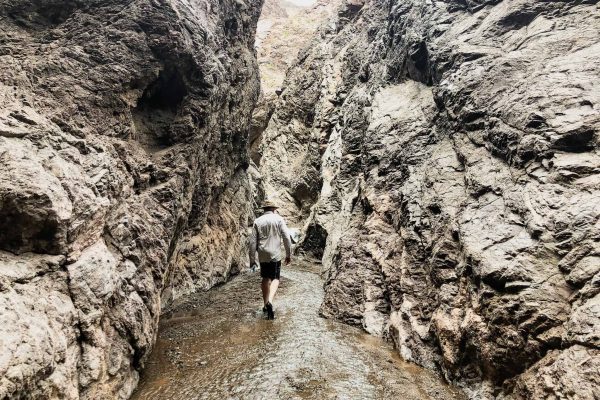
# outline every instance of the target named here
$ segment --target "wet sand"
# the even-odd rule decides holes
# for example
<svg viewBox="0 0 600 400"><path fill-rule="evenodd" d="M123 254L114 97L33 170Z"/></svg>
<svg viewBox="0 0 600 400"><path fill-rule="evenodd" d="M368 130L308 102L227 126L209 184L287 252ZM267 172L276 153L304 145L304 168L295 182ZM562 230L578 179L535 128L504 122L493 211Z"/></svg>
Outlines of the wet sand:
<svg viewBox="0 0 600 400"><path fill-rule="evenodd" d="M322 281L316 271L316 267L304 265L283 268L282 281L275 303L276 319L272 322L263 317L259 273L243 275L222 286L207 292L194 295L175 305L163 316L156 345L143 373L137 390L132 398L136 400L157 399L365 399L464 399L460 392L444 383L431 372L402 361L390 344L366 334L358 329L319 317L318 310L323 296Z"/></svg>

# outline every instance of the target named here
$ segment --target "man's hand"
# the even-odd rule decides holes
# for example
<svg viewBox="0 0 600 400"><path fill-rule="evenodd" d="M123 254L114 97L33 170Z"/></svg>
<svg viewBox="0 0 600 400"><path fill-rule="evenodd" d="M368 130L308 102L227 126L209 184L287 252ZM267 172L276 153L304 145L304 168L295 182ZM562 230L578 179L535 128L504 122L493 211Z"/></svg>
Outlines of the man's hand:
<svg viewBox="0 0 600 400"><path fill-rule="evenodd" d="M288 265L291 261L291 257L289 256L288 255L285 259L285 265Z"/></svg>

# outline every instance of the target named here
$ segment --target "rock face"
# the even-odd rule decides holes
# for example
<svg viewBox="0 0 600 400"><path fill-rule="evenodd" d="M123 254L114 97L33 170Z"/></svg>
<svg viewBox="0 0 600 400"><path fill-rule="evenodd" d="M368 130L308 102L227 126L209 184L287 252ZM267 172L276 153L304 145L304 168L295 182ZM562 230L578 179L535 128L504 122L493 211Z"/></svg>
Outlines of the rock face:
<svg viewBox="0 0 600 400"><path fill-rule="evenodd" d="M600 398L600 111L600 9L597 1L471 0L347 1L290 68L270 123L263 134L261 170L266 189L286 205L282 213L305 223L303 250L322 259L327 276L322 314L362 327L373 334L391 338L404 358L436 370L465 388L472 398Z"/></svg>
<svg viewBox="0 0 600 400"><path fill-rule="evenodd" d="M0 180L0 398L127 399L137 382L138 373L154 341L161 305L176 297L224 281L244 263L242 248L247 221L250 190L246 172L249 162L246 154L249 120L260 89L253 44L261 1L226 0L198 2L157 0L153 1L38 1L1 0L0 8Z"/></svg>
<svg viewBox="0 0 600 400"><path fill-rule="evenodd" d="M277 164L261 166L261 161L263 150L263 133L267 127L274 111L278 96L281 92L284 78L288 69L292 66L300 51L308 45L319 27L333 15L340 4L340 0L319 0L309 7L300 7L284 0L266 0L258 23L257 32L256 47L261 79L261 95L253 116L250 134L250 156L253 164L251 169L253 180L257 188L254 198L260 202L265 192L264 183L260 177L263 175L267 178L274 175L269 170L277 171L282 169ZM269 157L265 159L268 164L275 157ZM273 192L274 186L269 184L268 191ZM278 149L285 152L285 146Z"/></svg>
<svg viewBox="0 0 600 400"><path fill-rule="evenodd" d="M302 129L280 114L292 104L284 102L279 106L277 115L273 115L276 106L289 81L283 81L286 72L296 80L292 85L301 85L290 89L297 91L296 97L307 97L319 90L314 71L299 69L295 61L306 57L306 48L322 39L321 34L316 32L320 26L329 24L329 19L336 13L341 0L319 0L311 7L295 13L288 11L289 16L286 20L273 24L265 38L258 46L258 58L261 74L262 96L253 118L251 157L258 169L264 193L283 204L295 205L293 213L288 206L280 209L291 224L298 224L302 221L300 217L302 205L294 194L308 195L308 186L303 182L298 184L302 187L289 191L288 183L310 179L311 173L294 162L305 162L311 154L317 156L311 162L319 165L318 152L307 152L303 145L307 144ZM314 185L310 190L314 198L316 194ZM294 154L293 158L286 157L288 153Z"/></svg>
<svg viewBox="0 0 600 400"><path fill-rule="evenodd" d="M266 0L258 23L256 45L261 78L261 89L267 97L274 95L276 90L281 88L287 69L294 63L299 51L307 46L320 26L334 14L340 2L339 0L319 0L309 7L300 7L284 0Z"/></svg>

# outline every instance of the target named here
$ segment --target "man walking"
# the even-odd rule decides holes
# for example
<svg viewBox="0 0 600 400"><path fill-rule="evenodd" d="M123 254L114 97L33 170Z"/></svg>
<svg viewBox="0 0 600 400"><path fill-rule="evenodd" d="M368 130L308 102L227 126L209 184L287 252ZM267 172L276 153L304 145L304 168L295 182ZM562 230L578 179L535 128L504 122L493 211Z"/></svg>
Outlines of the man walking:
<svg viewBox="0 0 600 400"><path fill-rule="evenodd" d="M291 239L285 222L283 218L275 212L277 206L273 203L269 201L265 201L262 206L264 214L255 220L253 226L250 241L250 265L254 266L256 262L256 253L258 253L262 282L261 286L264 304L263 311L267 313L267 319L274 319L274 312L272 303L279 285L281 262L281 244L282 240L286 254L285 261L286 266L291 260Z"/></svg>

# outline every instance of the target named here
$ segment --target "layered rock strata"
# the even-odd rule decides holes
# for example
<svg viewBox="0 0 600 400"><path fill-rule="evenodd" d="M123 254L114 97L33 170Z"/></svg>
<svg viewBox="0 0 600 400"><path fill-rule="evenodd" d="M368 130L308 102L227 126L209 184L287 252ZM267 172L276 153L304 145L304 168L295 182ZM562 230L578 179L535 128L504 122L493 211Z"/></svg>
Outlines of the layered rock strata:
<svg viewBox="0 0 600 400"><path fill-rule="evenodd" d="M439 371L450 381L461 384L473 398L567 398L592 399L600 397L600 156L600 9L597 1L472 0L347 1L289 69L283 90L263 138L262 164L281 168L262 168L264 181L286 206L283 212L305 223L304 251L322 259L327 279L322 314L360 326L373 334L391 338L404 358Z"/></svg>
<svg viewBox="0 0 600 400"><path fill-rule="evenodd" d="M245 262L243 258L250 191L246 172L249 162L246 153L250 117L260 89L253 44L261 1L228 0L192 2L182 0L38 1L4 0L0 4L0 199L0 398L126 399L130 395L155 338L161 305L183 294L223 282Z"/></svg>

